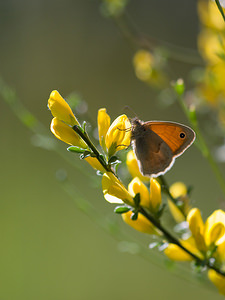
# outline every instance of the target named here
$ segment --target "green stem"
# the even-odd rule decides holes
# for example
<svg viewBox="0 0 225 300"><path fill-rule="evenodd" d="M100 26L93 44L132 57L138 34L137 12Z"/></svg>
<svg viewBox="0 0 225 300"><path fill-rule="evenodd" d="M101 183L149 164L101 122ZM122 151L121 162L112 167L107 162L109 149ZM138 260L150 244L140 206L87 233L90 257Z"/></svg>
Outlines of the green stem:
<svg viewBox="0 0 225 300"><path fill-rule="evenodd" d="M196 144L199 149L204 157L207 159L213 171L215 176L217 179L223 193L225 196L225 180L216 162L215 161L211 152L205 141L204 137L202 135L199 127L198 124L196 116L195 117L191 117L191 113L185 104L182 95L177 94L178 98L178 101L180 105L187 117L196 134L197 137Z"/></svg>
<svg viewBox="0 0 225 300"><path fill-rule="evenodd" d="M220 0L215 0L217 6L225 22L225 17L223 9L219 1Z"/></svg>
<svg viewBox="0 0 225 300"><path fill-rule="evenodd" d="M218 273L224 276L225 276L225 272L224 272L216 267L216 266L211 265L209 261L207 260L203 260L193 253L186 248L172 235L162 226L158 220L157 220L146 211L143 207L139 207L139 212L143 215L156 227L162 232L164 236L170 244L171 243L176 244L177 246L183 250L192 257L195 261L203 266L205 265L206 266L211 269L215 270Z"/></svg>
<svg viewBox="0 0 225 300"><path fill-rule="evenodd" d="M82 138L92 151L95 155L97 159L107 172L111 172L115 175L111 167L106 163L104 159L95 146L91 141L87 133L83 131L83 129L78 125L74 125L73 128L74 131Z"/></svg>
<svg viewBox="0 0 225 300"><path fill-rule="evenodd" d="M169 196L171 200L176 206L182 214L186 220L186 216L185 214L177 205L177 199L173 197L169 190L169 187L163 175L162 175L160 176L159 177L159 178L161 182L161 186L164 192Z"/></svg>

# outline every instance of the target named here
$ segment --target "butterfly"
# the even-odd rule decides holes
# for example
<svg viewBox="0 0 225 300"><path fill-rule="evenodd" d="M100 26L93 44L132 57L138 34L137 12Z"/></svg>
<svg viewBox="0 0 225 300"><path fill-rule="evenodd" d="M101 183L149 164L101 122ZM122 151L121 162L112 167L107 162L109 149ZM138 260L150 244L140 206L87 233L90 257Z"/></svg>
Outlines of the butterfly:
<svg viewBox="0 0 225 300"><path fill-rule="evenodd" d="M172 166L176 157L180 156L195 140L195 132L187 126L175 122L159 121L152 121L144 122L136 118L131 120L132 127L131 130L131 144L137 159L140 171L144 176L157 177L166 173Z"/></svg>

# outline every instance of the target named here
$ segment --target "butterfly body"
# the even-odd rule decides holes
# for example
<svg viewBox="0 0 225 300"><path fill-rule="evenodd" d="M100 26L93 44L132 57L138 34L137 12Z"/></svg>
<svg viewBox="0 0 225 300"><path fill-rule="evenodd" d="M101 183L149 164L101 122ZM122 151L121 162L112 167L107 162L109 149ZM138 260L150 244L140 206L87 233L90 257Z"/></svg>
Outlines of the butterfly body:
<svg viewBox="0 0 225 300"><path fill-rule="evenodd" d="M163 174L169 170L172 166L174 162L176 157L182 154L193 142L195 138L195 134L192 129L184 125L178 123L172 122L160 121L156 121L142 122L136 118L132 120L132 132L131 137L132 143L132 147L136 156L140 170L143 175L148 176L156 177Z"/></svg>

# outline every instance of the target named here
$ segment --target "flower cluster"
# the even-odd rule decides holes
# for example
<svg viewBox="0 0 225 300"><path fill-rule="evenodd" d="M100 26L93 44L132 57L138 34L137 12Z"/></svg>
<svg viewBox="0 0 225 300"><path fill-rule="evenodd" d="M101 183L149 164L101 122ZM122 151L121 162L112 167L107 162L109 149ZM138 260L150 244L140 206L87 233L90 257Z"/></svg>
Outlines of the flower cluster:
<svg viewBox="0 0 225 300"><path fill-rule="evenodd" d="M173 217L177 223L187 224L189 229L189 237L179 239L171 236L165 228L161 224L161 219L163 215L165 206L162 202L161 188L160 181L154 178L145 177L140 173L137 161L133 151L128 151L126 158L126 165L130 173L132 178L127 187L122 182L117 175L115 165L118 163L117 152L124 149L127 149L130 144L131 132L131 123L125 114L118 117L111 123L110 117L107 113L105 108L99 109L97 118L99 139L99 149L101 146L101 152L95 146L90 139L86 131L85 126L81 126L70 107L57 91L53 91L48 101L48 106L52 113L53 117L50 128L52 132L57 138L70 145L68 150L72 152L80 153L82 158L88 162L92 167L100 172L102 176L102 189L104 197L109 203L115 203L118 205L115 209L116 213L121 214L123 221L135 229L141 232L156 236L160 239L163 246L164 252L170 259L178 261L190 261L194 260L198 263L209 268L208 273L208 277L217 287L221 293L225 294L225 212L221 210L217 210L210 215L204 224L199 209L195 208L191 208L188 190L184 184L178 181L165 191L168 197L168 206Z"/></svg>
<svg viewBox="0 0 225 300"><path fill-rule="evenodd" d="M190 232L189 237L180 241L181 244L192 253L196 255L201 261L207 260L210 261L211 265L216 265L221 270L225 270L225 212L221 210L217 210L212 213L207 219L205 223L203 222L199 208L192 208L189 212L186 219ZM164 252L170 259L178 261L192 261L194 258L187 253L178 246L170 242ZM225 277L219 273L212 269L208 270L208 276L211 281L216 285L221 293L225 294Z"/></svg>
<svg viewBox="0 0 225 300"><path fill-rule="evenodd" d="M201 30L198 37L198 47L200 52L206 63L206 67L199 81L198 89L197 90L201 97L205 99L211 103L218 105L222 100L224 103L225 89L224 85L225 67L225 23L219 11L215 1L209 1L199 0L198 5L198 10L199 16L201 23Z"/></svg>

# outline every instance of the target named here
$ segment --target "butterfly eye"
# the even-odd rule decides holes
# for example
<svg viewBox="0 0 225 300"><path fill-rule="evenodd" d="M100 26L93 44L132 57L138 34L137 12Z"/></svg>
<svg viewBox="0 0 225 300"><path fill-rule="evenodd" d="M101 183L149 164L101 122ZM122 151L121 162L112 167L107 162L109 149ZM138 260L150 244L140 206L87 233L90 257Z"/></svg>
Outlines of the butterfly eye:
<svg viewBox="0 0 225 300"><path fill-rule="evenodd" d="M185 138L185 133L183 132L180 133L180 137L181 139Z"/></svg>

